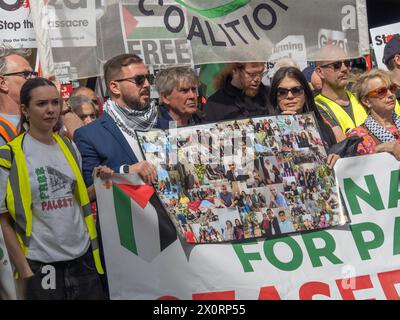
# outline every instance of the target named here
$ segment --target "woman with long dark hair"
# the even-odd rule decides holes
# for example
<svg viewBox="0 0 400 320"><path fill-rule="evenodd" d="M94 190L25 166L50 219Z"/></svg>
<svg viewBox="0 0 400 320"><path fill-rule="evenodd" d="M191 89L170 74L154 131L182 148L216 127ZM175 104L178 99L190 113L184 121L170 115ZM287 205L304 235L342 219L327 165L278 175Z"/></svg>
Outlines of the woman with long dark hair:
<svg viewBox="0 0 400 320"><path fill-rule="evenodd" d="M304 113L313 112L317 123L320 129L321 135L326 147L329 147L337 143L336 139L332 130L324 121L317 109L312 92L306 79L300 70L294 67L281 67L275 74L272 80L270 92L270 101L277 114L288 115L300 114ZM331 154L327 158L328 165L333 165L339 156Z"/></svg>

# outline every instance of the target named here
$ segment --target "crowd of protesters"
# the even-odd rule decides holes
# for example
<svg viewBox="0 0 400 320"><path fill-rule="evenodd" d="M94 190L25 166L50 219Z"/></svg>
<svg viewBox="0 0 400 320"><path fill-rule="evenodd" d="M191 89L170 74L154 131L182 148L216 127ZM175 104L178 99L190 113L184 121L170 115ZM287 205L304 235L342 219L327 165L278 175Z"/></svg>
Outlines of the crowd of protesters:
<svg viewBox="0 0 400 320"><path fill-rule="evenodd" d="M175 121L179 127L194 124L271 115L290 115L313 112L321 131L322 138L327 150L355 136L360 138L353 155L388 152L400 160L400 107L398 102L400 78L400 36L396 35L385 46L384 61L390 72L376 69L367 71L353 81L351 71L351 62L341 48L330 46L321 49L313 67L303 73L294 66L282 66L276 72L269 85L262 83L266 71L264 63L256 62L228 64L216 81L216 91L199 110L197 89L200 82L194 70L187 67L172 67L161 71L155 76L160 98L158 105L150 99L152 77L141 58L133 54L121 54L110 59L104 66L104 79L109 97L101 107L97 95L88 88L77 88L67 103L60 98L59 86L53 81L38 77L26 59L27 52L2 48L0 59L0 160L0 221L9 255L19 275L19 284L24 291L22 297L30 299L101 299L106 297L106 287L99 276L105 274L100 233L98 236L90 204L96 198L93 182L93 174L106 178L115 173L136 173L149 185L157 180L156 168L143 158L134 130L146 131L155 128L169 128L169 121ZM41 267L51 264L57 272L57 290L41 289ZM337 146L327 159L327 164L332 167L337 159L347 153ZM221 196L227 208L236 200ZM229 225L233 235L234 225L228 220ZM265 214L265 226L270 218ZM311 80L315 82L314 87L310 87ZM222 195L229 194L222 189Z"/></svg>

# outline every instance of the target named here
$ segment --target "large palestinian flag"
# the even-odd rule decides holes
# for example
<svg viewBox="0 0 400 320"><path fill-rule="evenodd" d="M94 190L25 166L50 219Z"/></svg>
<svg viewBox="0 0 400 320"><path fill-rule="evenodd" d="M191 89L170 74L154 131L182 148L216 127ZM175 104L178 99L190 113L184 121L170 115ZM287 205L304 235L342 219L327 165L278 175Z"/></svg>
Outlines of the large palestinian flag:
<svg viewBox="0 0 400 320"><path fill-rule="evenodd" d="M138 256L144 260L150 262L162 251L177 239L177 235L176 230L165 209L158 198L153 187L148 185L134 185L128 181L120 183L114 181L112 185L115 212L120 242L121 245L133 254Z"/></svg>

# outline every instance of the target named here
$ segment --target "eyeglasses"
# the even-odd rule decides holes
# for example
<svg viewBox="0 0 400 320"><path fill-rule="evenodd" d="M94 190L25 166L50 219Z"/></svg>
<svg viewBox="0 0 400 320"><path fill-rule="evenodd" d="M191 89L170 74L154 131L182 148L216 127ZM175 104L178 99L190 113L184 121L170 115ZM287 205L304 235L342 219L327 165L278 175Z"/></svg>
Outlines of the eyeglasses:
<svg viewBox="0 0 400 320"><path fill-rule="evenodd" d="M115 82L128 81L140 86L144 84L146 79L147 79L150 84L153 84L154 80L154 76L150 74L148 75L138 75L131 77L120 79L114 80Z"/></svg>
<svg viewBox="0 0 400 320"><path fill-rule="evenodd" d="M388 87L381 87L373 90L367 93L366 97L383 99L382 98L386 97L388 91L390 91L394 94L396 93L397 89L398 88L396 84L392 84Z"/></svg>
<svg viewBox="0 0 400 320"><path fill-rule="evenodd" d="M243 71L252 79L254 79L258 77L261 79L267 74L267 71L263 71L260 73L250 73L245 70L246 69L240 69Z"/></svg>
<svg viewBox="0 0 400 320"><path fill-rule="evenodd" d="M323 65L319 66L322 68L329 68L331 67L336 71L340 70L343 64L344 64L346 68L349 68L351 65L351 61L349 60L345 60L341 61L338 61Z"/></svg>
<svg viewBox="0 0 400 320"><path fill-rule="evenodd" d="M90 119L96 119L96 113L89 113L91 114L78 115L81 120L85 120L86 118L90 117Z"/></svg>
<svg viewBox="0 0 400 320"><path fill-rule="evenodd" d="M301 86L295 86L297 87L287 88L278 87L277 92L277 96L280 98L287 98L289 92L295 97L301 96L304 92L304 88Z"/></svg>
<svg viewBox="0 0 400 320"><path fill-rule="evenodd" d="M18 76L22 77L26 79L30 79L37 78L38 76L38 72L32 71L21 71L19 72L15 72L2 75L5 76Z"/></svg>

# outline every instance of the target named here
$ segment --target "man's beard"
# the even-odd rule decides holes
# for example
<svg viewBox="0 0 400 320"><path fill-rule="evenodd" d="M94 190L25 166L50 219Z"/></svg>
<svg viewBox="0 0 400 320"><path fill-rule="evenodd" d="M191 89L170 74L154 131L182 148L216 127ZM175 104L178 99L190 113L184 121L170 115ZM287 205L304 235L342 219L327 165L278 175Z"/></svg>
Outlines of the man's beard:
<svg viewBox="0 0 400 320"><path fill-rule="evenodd" d="M253 97L257 95L258 92L260 87L259 87L256 89L248 88L244 90L245 95L249 97Z"/></svg>
<svg viewBox="0 0 400 320"><path fill-rule="evenodd" d="M140 94L138 98L133 98L123 97L123 99L125 102L128 108L132 109L130 110L135 110L140 111L148 109L150 105L150 98L149 100L145 102L141 102L140 99L141 95L146 95L150 96L150 94L149 90L143 90Z"/></svg>
<svg viewBox="0 0 400 320"><path fill-rule="evenodd" d="M141 111L148 109L150 105L150 100L146 102L141 102L136 100L136 101L131 102L128 104L127 105L130 109L134 110Z"/></svg>
<svg viewBox="0 0 400 320"><path fill-rule="evenodd" d="M245 95L249 97L253 97L257 95L260 88L261 83L256 89L247 87L245 82L244 79L241 83L243 89L242 89Z"/></svg>

